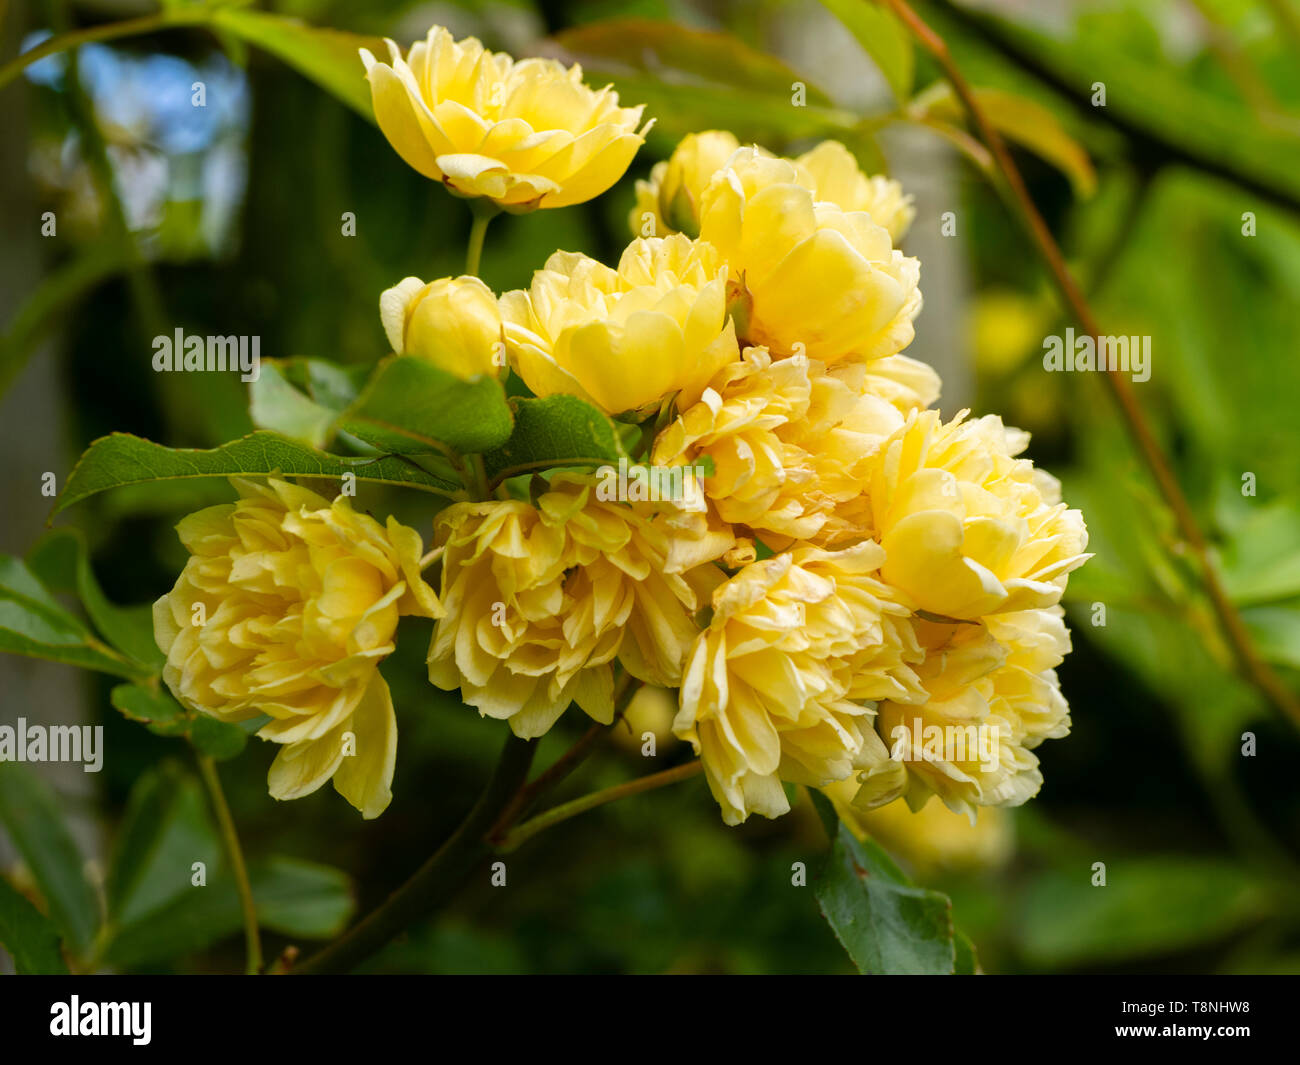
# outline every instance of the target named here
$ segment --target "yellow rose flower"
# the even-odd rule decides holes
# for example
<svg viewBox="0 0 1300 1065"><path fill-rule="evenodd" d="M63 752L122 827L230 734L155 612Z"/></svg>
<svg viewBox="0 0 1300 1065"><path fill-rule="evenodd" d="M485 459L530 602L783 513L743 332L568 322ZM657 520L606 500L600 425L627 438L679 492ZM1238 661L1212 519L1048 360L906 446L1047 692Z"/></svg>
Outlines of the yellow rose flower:
<svg viewBox="0 0 1300 1065"><path fill-rule="evenodd" d="M865 772L854 802L868 809L902 796L917 810L936 793L951 810L973 814L976 806L1019 806L1038 792L1043 781L1033 749L1046 739L1068 735L1070 718L1054 670L1071 647L1059 607L998 615L978 624L940 624L917 619L914 626L927 658L914 668L928 697L919 705L884 700L879 706L876 727L891 756Z"/></svg>
<svg viewBox="0 0 1300 1065"><path fill-rule="evenodd" d="M715 130L685 135L668 160L657 163L650 172L649 180L636 182L636 205L628 219L634 236L662 236L681 231L692 237L699 236L701 198L716 174L723 169L740 146L736 137L728 131ZM899 183L880 175L866 176L849 150L841 142L827 140L796 158L785 160L793 164L799 183L814 193L817 200L830 202L845 211L860 211L869 214L876 223L888 230L895 245L902 238L914 217L910 196L905 195ZM764 149L753 145L750 150L767 157L776 158Z"/></svg>
<svg viewBox="0 0 1300 1065"><path fill-rule="evenodd" d="M409 277L383 293L380 299L381 320L393 352L423 358L463 379L482 374L495 374L503 361L502 325L497 298L479 278L468 276L442 279L427 284L415 277Z"/></svg>
<svg viewBox="0 0 1300 1065"><path fill-rule="evenodd" d="M905 862L924 877L939 872L991 869L1004 865L1011 856L1015 844L1010 811L997 807L981 807L974 822L939 803L932 802L913 812L904 801L894 801L876 809L867 810L851 804L858 785L851 778L823 789L841 819L859 839L874 839L895 857Z"/></svg>
<svg viewBox="0 0 1300 1065"><path fill-rule="evenodd" d="M938 373L926 363L900 354L866 362L862 367L866 377L865 391L888 401L904 415L927 408L935 403L940 396L941 382Z"/></svg>
<svg viewBox="0 0 1300 1065"><path fill-rule="evenodd" d="M904 414L895 403L870 391L872 382L863 363L845 363L831 368L801 355L773 362L765 348L748 348L740 360L729 364L716 374L698 403L688 408L656 438L652 459L659 465L694 465L707 455L715 472L703 481L704 492L724 521L752 529L769 548L780 550L797 539L827 545L872 535L863 515L845 506L861 496L869 480L874 452L904 423Z"/></svg>
<svg viewBox="0 0 1300 1065"><path fill-rule="evenodd" d="M742 319L736 328L747 343L767 346L775 357L803 353L829 364L850 357L873 359L896 354L913 340L913 320L920 309L919 262L894 249L889 232L863 211L848 211L816 197L795 164L743 147L714 178L702 197L700 238L715 245L729 265Z"/></svg>
<svg viewBox="0 0 1300 1065"><path fill-rule="evenodd" d="M887 556L882 572L884 579L910 597L918 609L951 618L976 619L989 614L1049 606L1059 601L1070 572L1086 561L1087 532L1080 512L1060 503L1059 482L1026 460L1014 457L1027 445L1027 434L1007 429L995 415L966 421L966 411L944 424L936 411L917 412L878 452L868 491L873 521Z"/></svg>
<svg viewBox="0 0 1300 1065"><path fill-rule="evenodd" d="M905 195L899 183L880 175L868 176L864 174L850 151L840 142L827 140L793 160L805 183L815 192L818 200L828 201L846 211L860 211L869 214L874 222L887 230L896 246L909 227L915 215L911 197Z"/></svg>
<svg viewBox="0 0 1300 1065"><path fill-rule="evenodd" d="M908 664L922 657L908 621L908 611L874 575L884 555L878 545L869 541L838 552L803 546L747 566L714 592L712 621L697 639L686 666L673 732L691 743L702 760L708 784L728 824L738 824L753 812L776 818L790 809L781 781L820 787L886 761L889 755L872 726L872 700L891 698L920 699L924 694Z"/></svg>
<svg viewBox="0 0 1300 1065"><path fill-rule="evenodd" d="M419 534L389 518L386 529L369 516L356 513L343 495L332 503L305 489L273 478L267 485L232 478L239 501L208 508L182 519L176 530L191 555L173 590L153 604L155 639L167 657L162 678L182 705L234 723L266 714L273 718L257 735L283 745L269 772L270 795L281 800L310 794L331 778L337 791L368 818L376 817L389 805L396 744L396 724L389 690L377 667L392 650L398 618L406 613L435 618L443 612L433 591L420 577L421 541Z"/></svg>
<svg viewBox="0 0 1300 1065"><path fill-rule="evenodd" d="M681 140L669 159L655 164L647 181L636 181L636 204L629 218L630 229L635 237L665 236L679 232L695 238L699 235L699 209L701 197L713 178L740 146L736 137L728 131L714 131L689 134Z"/></svg>
<svg viewBox="0 0 1300 1065"><path fill-rule="evenodd" d="M506 293L501 301L506 341L512 365L536 396L566 393L586 399L610 414L656 406L669 394L680 392L679 404L693 403L716 370L739 356L734 330L726 308L726 267L713 247L677 234L672 237L634 240L623 253L616 271L579 253L555 252L535 275L529 290Z"/></svg>
<svg viewBox="0 0 1300 1065"><path fill-rule="evenodd" d="M698 630L693 617L722 575L710 564L682 573L668 565L669 537L660 523L622 503L597 499L592 478L558 473L535 506L515 500L454 504L437 517L438 542L443 545L442 600L447 612L435 629L428 660L430 682L446 691L460 688L463 700L487 716L508 720L513 731L522 738L539 737L551 727L571 701L596 720L608 724L613 716L613 662L617 658L634 677L660 686L675 687L680 680L683 659Z"/></svg>
<svg viewBox="0 0 1300 1065"><path fill-rule="evenodd" d="M623 175L650 127L638 130L643 107L621 108L611 87L595 91L583 83L581 69L546 59L513 60L508 54L487 52L476 38L456 42L446 29L434 26L425 41L414 43L404 61L398 46L389 39L390 63L379 62L367 49L361 49L378 126L403 160L426 177L440 181L457 196L488 199L510 213L584 203L606 191Z"/></svg>

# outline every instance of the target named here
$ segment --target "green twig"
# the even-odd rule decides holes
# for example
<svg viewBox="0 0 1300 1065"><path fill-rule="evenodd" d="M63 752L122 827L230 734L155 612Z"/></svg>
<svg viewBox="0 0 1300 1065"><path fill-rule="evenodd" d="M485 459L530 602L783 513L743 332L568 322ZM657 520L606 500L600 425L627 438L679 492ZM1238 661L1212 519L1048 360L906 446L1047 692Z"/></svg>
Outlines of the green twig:
<svg viewBox="0 0 1300 1065"><path fill-rule="evenodd" d="M489 224L497 211L475 206L472 209L472 220L467 251L465 274L478 277L486 232ZM475 205L481 202L476 200Z"/></svg>
<svg viewBox="0 0 1300 1065"><path fill-rule="evenodd" d="M246 866L234 822L222 788L214 760L210 756L196 753L199 768L218 822L220 832L240 899L246 943L246 974L258 975L262 967L262 952L256 907Z"/></svg>
<svg viewBox="0 0 1300 1065"><path fill-rule="evenodd" d="M577 457L559 460L549 459L517 464L501 470L487 482L486 495L491 496L499 486L507 480L526 473L558 468L566 468L589 465L599 468L610 464L609 458L599 458Z"/></svg>
<svg viewBox="0 0 1300 1065"><path fill-rule="evenodd" d="M102 25L60 34L25 52L0 68L0 89L10 83L26 68L40 59L84 44L144 34L171 27L202 24L210 20L210 11L199 5L185 7L174 7L152 15L108 23Z"/></svg>
<svg viewBox="0 0 1300 1065"><path fill-rule="evenodd" d="M610 725L595 723L559 758L535 779L519 789L516 795L507 806L489 833L489 839L497 843L506 835L509 829L521 816L525 815L538 798L552 790L570 776L592 751L599 740L608 732L609 728L618 724L632 699L643 683L624 672L614 694L614 714Z"/></svg>
<svg viewBox="0 0 1300 1065"><path fill-rule="evenodd" d="M421 866L419 870L368 916L292 972L299 974L341 973L351 971L411 925L446 902L476 866L490 851L485 837L528 774L537 744L510 735L488 786L458 830Z"/></svg>
<svg viewBox="0 0 1300 1065"><path fill-rule="evenodd" d="M500 853L511 853L530 838L546 829L587 811L616 800L651 790L693 777L703 769L703 763L697 759L677 767L634 779L626 783L598 791L557 806L521 824L507 834L495 848Z"/></svg>

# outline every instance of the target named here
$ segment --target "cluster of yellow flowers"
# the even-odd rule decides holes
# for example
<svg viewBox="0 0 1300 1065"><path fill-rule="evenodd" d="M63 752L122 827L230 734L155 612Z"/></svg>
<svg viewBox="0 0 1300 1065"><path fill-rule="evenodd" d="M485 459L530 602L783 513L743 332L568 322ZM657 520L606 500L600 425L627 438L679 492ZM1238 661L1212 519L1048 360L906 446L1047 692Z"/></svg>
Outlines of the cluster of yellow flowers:
<svg viewBox="0 0 1300 1065"><path fill-rule="evenodd" d="M940 419L935 371L904 354L921 302L919 263L896 247L914 213L897 182L863 173L846 147L831 140L788 160L715 131L690 135L637 186L631 240L615 267L557 250L523 290L497 296L477 278L406 279L381 296L381 318L394 352L425 358L462 377L513 371L535 396L573 394L621 421L642 422L654 466L706 468L702 498L634 501L603 499L595 472L552 471L543 490L454 503L439 515L429 557L414 530L373 521L286 484L240 485L241 502L191 516L179 530L193 556L175 590L158 602L158 640L168 655L167 683L186 705L235 720L270 713L263 737L286 744L272 772L272 794L293 798L328 779L369 817L386 805L392 773L393 711L377 669L403 612L437 619L428 658L429 680L529 739L544 734L572 702L600 723L613 720L619 675L680 692L673 732L693 745L727 824L788 811L787 784L852 789L852 802L867 809L904 797L915 810L936 793L954 811L1024 802L1042 783L1032 748L1070 727L1054 670L1070 647L1059 604L1068 573L1087 559L1084 521L1060 501L1058 483L1020 456L1028 438L994 417ZM458 194L513 212L564 206L601 194L622 176L643 136L639 113L552 60L513 61L435 29L403 59L390 41L391 65L364 54L379 126L405 161ZM437 597L419 573L439 557ZM340 751L344 733L355 741L356 762ZM194 605L205 604L207 624L193 628Z"/></svg>

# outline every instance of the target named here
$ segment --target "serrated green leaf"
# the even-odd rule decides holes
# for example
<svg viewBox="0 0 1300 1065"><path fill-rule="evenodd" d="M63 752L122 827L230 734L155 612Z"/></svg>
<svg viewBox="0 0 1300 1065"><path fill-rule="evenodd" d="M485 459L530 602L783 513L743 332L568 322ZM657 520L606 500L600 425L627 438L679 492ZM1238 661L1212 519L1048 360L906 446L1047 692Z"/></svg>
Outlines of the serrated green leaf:
<svg viewBox="0 0 1300 1065"><path fill-rule="evenodd" d="M93 940L98 923L98 905L93 890L83 874L83 860L61 816L54 793L42 778L25 765L14 762L0 762L0 821L30 871L46 903L52 922L75 952L83 954Z"/></svg>
<svg viewBox="0 0 1300 1065"><path fill-rule="evenodd" d="M554 36L547 52L567 63L580 62L589 80L611 79L625 103L646 103L646 116L655 118L659 130L675 136L710 128L729 129L743 141L778 142L830 132L842 134L859 126L858 116L836 108L828 96L779 60L755 50L729 34L688 28L671 22L620 17L566 30ZM805 106L793 106L797 84L804 86Z"/></svg>
<svg viewBox="0 0 1300 1065"><path fill-rule="evenodd" d="M160 481L238 476L295 476L340 479L344 473L353 473L358 481L404 486L444 495L457 489L458 485L429 473L417 465L395 457L341 457L322 452L268 431L259 431L213 449L174 449L127 434L117 433L94 441L75 466L54 506L53 515L97 493L121 486Z"/></svg>
<svg viewBox="0 0 1300 1065"><path fill-rule="evenodd" d="M4 879L0 877L0 947L8 952L19 975L66 975L68 971L59 947L59 938L51 922Z"/></svg>
<svg viewBox="0 0 1300 1065"><path fill-rule="evenodd" d="M190 712L179 704L165 689L138 685L119 685L110 692L111 704L129 719L145 725L150 731L163 736L185 736L196 750L219 761L230 759L242 753L250 731L238 724L222 721L206 714Z"/></svg>
<svg viewBox="0 0 1300 1065"><path fill-rule="evenodd" d="M500 381L485 374L467 382L421 358L410 356L393 356L383 360L355 402L338 419L339 428L390 454L444 453L449 448L462 453L480 453L500 445L511 435L512 417Z"/></svg>
<svg viewBox="0 0 1300 1065"><path fill-rule="evenodd" d="M188 733L192 724L190 715L166 690L135 684L127 684L114 687L110 693L110 703L128 719L144 725L156 734L166 736L179 736Z"/></svg>
<svg viewBox="0 0 1300 1065"><path fill-rule="evenodd" d="M899 103L905 103L911 96L914 75L915 59L911 35L892 13L870 0L821 0L822 4L846 27L878 67Z"/></svg>
<svg viewBox="0 0 1300 1065"><path fill-rule="evenodd" d="M149 675L149 667L127 659L100 641L74 616L57 603L36 577L19 559L0 555L0 651L45 659L96 670L125 678L137 678Z"/></svg>
<svg viewBox="0 0 1300 1065"><path fill-rule="evenodd" d="M827 826L834 825L832 848L824 869L814 882L815 895L823 913L843 947L863 974L951 974L957 971L958 951L955 944L950 902L943 894L912 885L888 855L873 842L857 840L845 824L838 820L825 797L813 791L814 803Z"/></svg>
<svg viewBox="0 0 1300 1065"><path fill-rule="evenodd" d="M494 477L506 471L527 472L570 463L595 466L608 462L616 462L626 454L614 425L606 415L590 404L574 396L558 394L542 398L513 398L510 404L514 412L514 429L507 442L484 457L488 475Z"/></svg>

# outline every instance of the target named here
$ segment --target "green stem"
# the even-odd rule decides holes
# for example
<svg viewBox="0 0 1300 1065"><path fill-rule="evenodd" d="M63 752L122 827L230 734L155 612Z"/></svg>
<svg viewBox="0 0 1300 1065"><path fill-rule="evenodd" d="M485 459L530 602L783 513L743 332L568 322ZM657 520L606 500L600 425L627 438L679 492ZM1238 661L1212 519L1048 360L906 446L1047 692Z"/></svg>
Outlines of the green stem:
<svg viewBox="0 0 1300 1065"><path fill-rule="evenodd" d="M496 484L489 486L484 459L481 454L472 454L467 456L466 471L467 475L466 483L475 500L487 500L492 498L492 491Z"/></svg>
<svg viewBox="0 0 1300 1065"><path fill-rule="evenodd" d="M491 853L485 837L526 778L537 744L510 735L488 786L460 827L417 871L383 903L350 930L292 972L302 974L342 973L350 971L419 919L445 904L482 859Z"/></svg>
<svg viewBox="0 0 1300 1065"><path fill-rule="evenodd" d="M489 834L489 840L497 844L508 832L511 826L533 806L539 797L552 790L570 776L592 751L599 740L613 727L617 727L633 697L644 683L624 672L614 693L614 715L610 725L596 723L566 752L534 780L522 787L503 811Z"/></svg>
<svg viewBox="0 0 1300 1065"><path fill-rule="evenodd" d="M620 785L595 792L555 807L525 822L509 832L496 848L499 853L510 853L535 835L550 827L587 811L616 800L651 790L692 777L702 771L703 765L698 759L680 766L638 778Z"/></svg>
<svg viewBox="0 0 1300 1065"><path fill-rule="evenodd" d="M574 457L561 460L547 459L518 464L501 470L486 485L486 497L490 497L502 483L512 478L531 472L554 468L558 466L568 467L587 466L601 467L611 464L609 458Z"/></svg>
<svg viewBox="0 0 1300 1065"><path fill-rule="evenodd" d="M496 212L476 207L472 209L472 220L467 251L465 274L478 277L479 273L481 257L488 226Z"/></svg>
<svg viewBox="0 0 1300 1065"><path fill-rule="evenodd" d="M217 819L222 839L235 881L240 900L244 926L246 947L246 975L260 974L263 960L255 901L235 825L224 794L214 760L209 755L197 754L199 768Z"/></svg>
<svg viewBox="0 0 1300 1065"><path fill-rule="evenodd" d="M0 69L0 89L10 83L26 68L40 59L83 44L148 33L170 27L201 24L210 20L211 14L206 8L197 6L192 8L176 7L156 14L114 22L58 35L23 53Z"/></svg>

